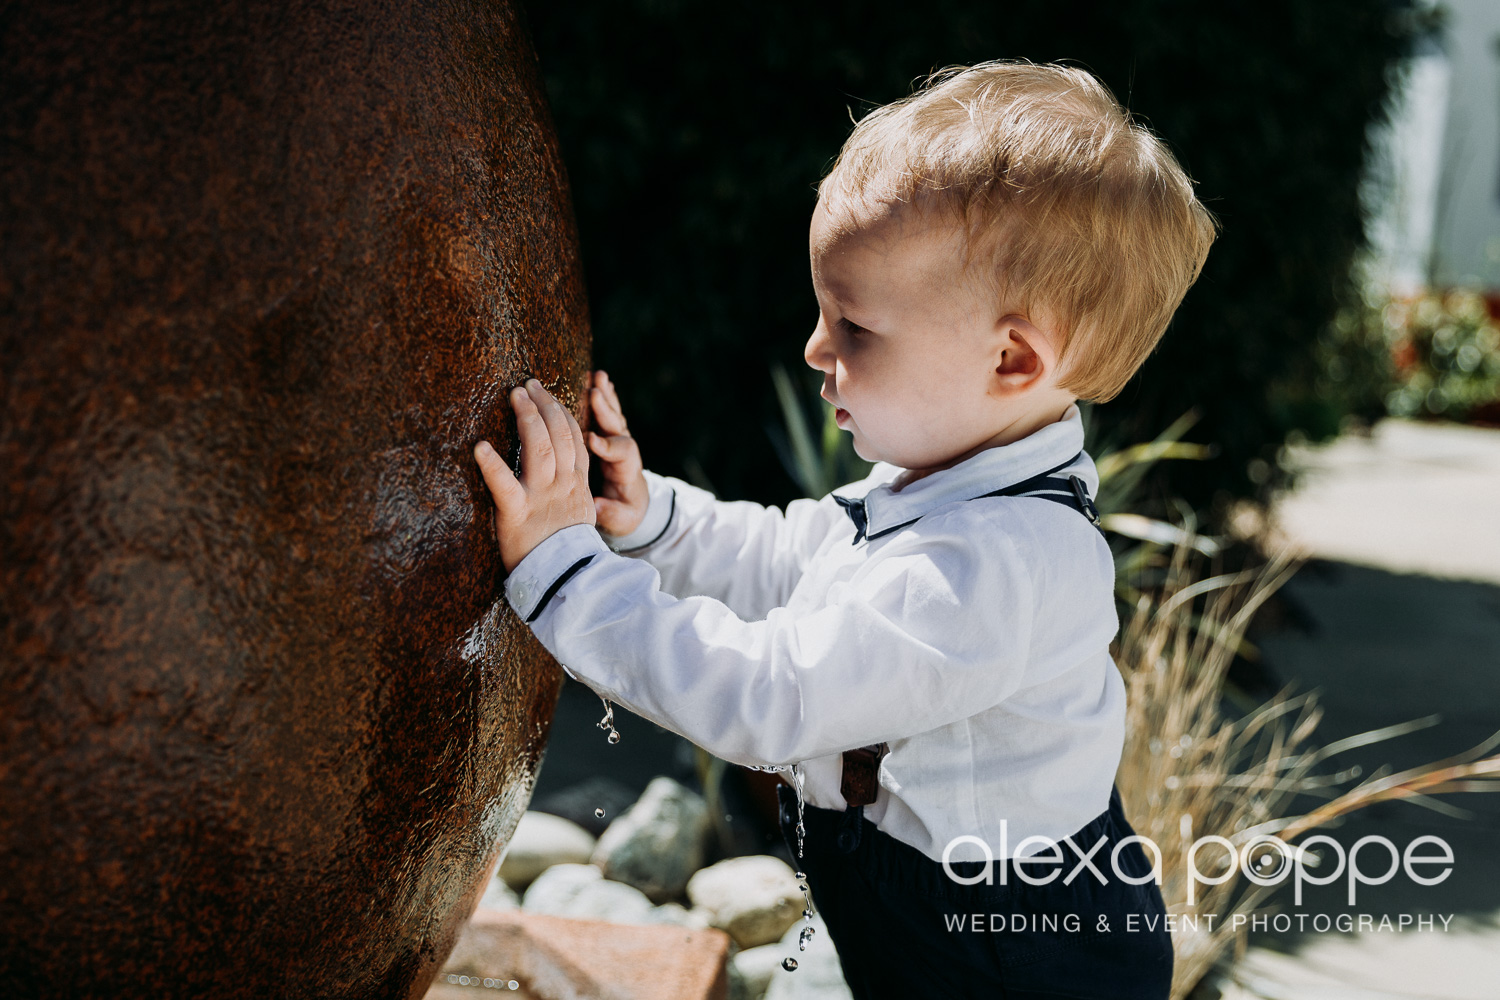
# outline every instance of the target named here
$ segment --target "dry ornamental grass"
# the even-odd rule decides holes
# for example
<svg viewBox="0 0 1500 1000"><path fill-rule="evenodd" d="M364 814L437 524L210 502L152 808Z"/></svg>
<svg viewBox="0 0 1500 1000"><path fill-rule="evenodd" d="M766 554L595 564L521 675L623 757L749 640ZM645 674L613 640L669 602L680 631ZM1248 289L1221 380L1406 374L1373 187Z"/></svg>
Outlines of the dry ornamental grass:
<svg viewBox="0 0 1500 1000"><path fill-rule="evenodd" d="M1222 715L1226 673L1255 612L1297 569L1297 560L1282 554L1242 572L1198 578L1190 528L1172 549L1160 589L1140 595L1117 644L1116 659L1128 690L1127 736L1117 780L1127 817L1139 835L1150 838L1161 850L1162 890L1169 914L1176 915L1173 1000L1184 997L1232 945L1238 958L1245 946L1244 923L1233 919L1255 913L1278 884L1284 853L1311 867L1318 861L1297 839L1336 818L1379 801L1459 791L1500 790L1500 756L1482 756L1500 744L1500 733L1464 754L1405 772L1386 775L1383 768L1346 791L1339 788L1360 776L1358 768L1328 770L1325 763L1342 751L1405 733L1436 720L1414 720L1317 747L1311 741L1322 713L1312 692L1291 695L1287 689L1237 719ZM1230 874L1222 883L1189 885L1187 853L1193 841L1206 836L1224 837L1239 854L1240 866L1231 870L1228 848L1216 841L1196 852L1195 863L1206 881ZM1304 814L1291 814L1292 799L1300 793L1328 798L1327 802ZM1245 864L1272 885L1260 885L1244 876Z"/></svg>

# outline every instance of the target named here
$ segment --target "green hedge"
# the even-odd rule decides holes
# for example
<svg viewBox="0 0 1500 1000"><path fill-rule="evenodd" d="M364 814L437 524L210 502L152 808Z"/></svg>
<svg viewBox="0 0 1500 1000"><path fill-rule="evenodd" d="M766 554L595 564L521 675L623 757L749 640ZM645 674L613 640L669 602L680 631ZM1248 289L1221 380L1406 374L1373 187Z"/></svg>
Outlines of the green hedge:
<svg viewBox="0 0 1500 1000"><path fill-rule="evenodd" d="M1207 4L1145 0L1079 4L966 2L717 5L656 0L581 0L531 4L528 11L571 179L592 303L597 362L614 375L650 467L706 480L723 495L780 503L797 494L766 433L780 418L769 370L775 361L805 372L800 353L817 315L807 273L806 230L816 184L850 128L850 118L909 92L914 80L941 65L1001 57L1072 61L1096 73L1175 150L1225 230L1158 351L1119 397L1090 415L1107 437L1145 441L1193 405L1203 414L1189 439L1216 442L1219 457L1206 463L1165 463L1158 488L1181 494L1199 506L1257 491L1246 470L1296 431L1317 439L1336 430L1341 413L1317 389L1320 338L1350 290L1349 265L1363 238L1358 189L1368 126L1383 104L1392 67L1417 28L1398 5L1340 0Z"/></svg>

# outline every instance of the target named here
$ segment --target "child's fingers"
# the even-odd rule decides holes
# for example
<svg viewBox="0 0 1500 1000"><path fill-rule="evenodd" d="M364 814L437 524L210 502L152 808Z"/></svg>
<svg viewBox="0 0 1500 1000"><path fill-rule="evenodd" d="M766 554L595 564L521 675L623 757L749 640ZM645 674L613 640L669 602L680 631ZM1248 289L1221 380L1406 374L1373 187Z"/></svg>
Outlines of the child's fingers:
<svg viewBox="0 0 1500 1000"><path fill-rule="evenodd" d="M598 370L594 382L594 387L599 390L606 404L617 414L623 414L623 410L614 384L603 370Z"/></svg>
<svg viewBox="0 0 1500 1000"><path fill-rule="evenodd" d="M623 424L624 419L623 414L623 407L614 384L606 375L602 389L610 406L615 413L619 415Z"/></svg>
<svg viewBox="0 0 1500 1000"><path fill-rule="evenodd" d="M639 453L637 441L629 436L614 436L608 437L591 432L588 441L591 449L605 461L604 473L613 478L617 471L630 475L634 466L639 466Z"/></svg>
<svg viewBox="0 0 1500 1000"><path fill-rule="evenodd" d="M628 433L623 415L619 408L617 400L611 399L604 389L597 387L592 391L591 402L596 424L609 435L622 435Z"/></svg>
<svg viewBox="0 0 1500 1000"><path fill-rule="evenodd" d="M524 492L508 466L487 440L481 440L475 445L474 454L484 480L497 506L503 510L513 507L524 500Z"/></svg>
<svg viewBox="0 0 1500 1000"><path fill-rule="evenodd" d="M538 380L532 379L527 382L527 389L536 403L543 419L555 455L554 478L559 471L574 469L574 439L568 425L566 411L556 399Z"/></svg>
<svg viewBox="0 0 1500 1000"><path fill-rule="evenodd" d="M569 428L570 436L574 450L574 470L587 474L589 461L589 452L585 445L582 429L574 415L568 408L562 407Z"/></svg>
<svg viewBox="0 0 1500 1000"><path fill-rule="evenodd" d="M606 527L617 520L624 520L629 518L634 512L630 505L620 500L595 496L594 501L597 522Z"/></svg>
<svg viewBox="0 0 1500 1000"><path fill-rule="evenodd" d="M512 391L511 401L515 414L522 453L522 467L521 474L523 485L529 490L554 480L556 472L556 458L554 448L543 417L534 399L524 387L519 387Z"/></svg>

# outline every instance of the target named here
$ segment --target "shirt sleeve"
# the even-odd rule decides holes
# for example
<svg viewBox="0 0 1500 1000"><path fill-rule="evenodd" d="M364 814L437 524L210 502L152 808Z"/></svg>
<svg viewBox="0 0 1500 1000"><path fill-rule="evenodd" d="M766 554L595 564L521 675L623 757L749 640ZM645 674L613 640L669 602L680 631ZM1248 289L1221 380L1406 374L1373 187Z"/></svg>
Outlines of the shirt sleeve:
<svg viewBox="0 0 1500 1000"><path fill-rule="evenodd" d="M655 566L610 552L594 529L575 525L548 538L523 560L506 582L507 598L549 651L593 690L728 760L745 764L782 765L925 731L968 717L999 702L1023 684L1035 608L1032 585L1005 538L986 539L987 557L976 559L972 541L935 518L883 541L847 584L836 584L827 605L800 615L778 606L759 621L745 621L721 601L701 596L679 598L663 592Z"/></svg>
<svg viewBox="0 0 1500 1000"><path fill-rule="evenodd" d="M679 597L706 596L721 601L741 617L752 620L764 617L771 609L785 604L803 573L807 563L834 524L848 518L831 498L795 500L784 510L747 501L721 501L706 491L679 479L647 472L650 505L641 525L628 536L601 536L612 550L646 560L659 571L662 591Z"/></svg>

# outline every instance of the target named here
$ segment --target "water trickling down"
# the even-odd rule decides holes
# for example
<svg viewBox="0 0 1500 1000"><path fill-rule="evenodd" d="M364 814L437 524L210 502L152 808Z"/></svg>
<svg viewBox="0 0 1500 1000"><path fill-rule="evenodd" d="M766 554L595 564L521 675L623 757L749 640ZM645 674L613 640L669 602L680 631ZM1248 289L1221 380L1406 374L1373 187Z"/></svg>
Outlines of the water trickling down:
<svg viewBox="0 0 1500 1000"><path fill-rule="evenodd" d="M609 730L607 739L610 744L617 744L620 740L620 735L614 725L612 704L601 696L601 700L605 709L605 716L595 725L602 730Z"/></svg>
<svg viewBox="0 0 1500 1000"><path fill-rule="evenodd" d="M796 854L798 859L802 859L805 834L805 799L804 794L805 776L800 763L791 765L745 765L749 770L765 772L790 772L792 786L796 795L798 813L796 826L797 844ZM804 920L810 925L814 915L814 906L804 872L798 870L794 875L798 881L798 889L803 894L806 906L803 912ZM805 926L799 935L798 946L804 952L815 931L813 927ZM787 971L794 971L798 966L796 959L789 956L783 960L782 967Z"/></svg>
<svg viewBox="0 0 1500 1000"><path fill-rule="evenodd" d="M797 841L797 857L802 859L805 831L804 818L805 812L804 808L805 804L804 792L805 776L801 763L790 765L744 765L748 770L763 772L790 772L793 779L789 782L793 788L797 798L798 820L796 825ZM799 872L798 879L803 878Z"/></svg>

